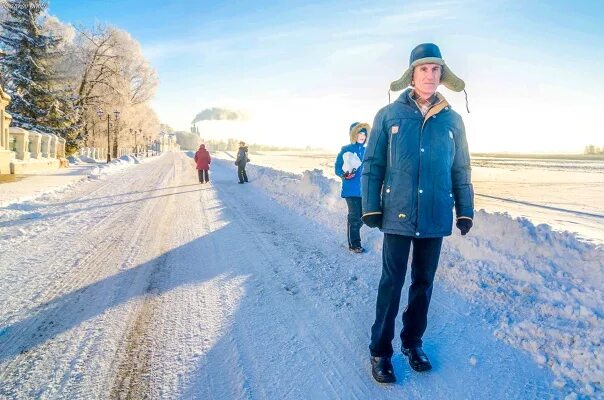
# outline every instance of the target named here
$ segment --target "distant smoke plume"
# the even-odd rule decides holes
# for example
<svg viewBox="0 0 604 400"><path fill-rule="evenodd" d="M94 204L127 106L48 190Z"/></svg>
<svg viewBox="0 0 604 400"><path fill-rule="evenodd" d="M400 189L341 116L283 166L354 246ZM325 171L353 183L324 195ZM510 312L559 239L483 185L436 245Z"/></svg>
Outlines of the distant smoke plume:
<svg viewBox="0 0 604 400"><path fill-rule="evenodd" d="M244 115L240 112L226 109L219 108L206 109L197 114L195 118L193 119L192 124L202 121L213 120L240 120L244 119Z"/></svg>

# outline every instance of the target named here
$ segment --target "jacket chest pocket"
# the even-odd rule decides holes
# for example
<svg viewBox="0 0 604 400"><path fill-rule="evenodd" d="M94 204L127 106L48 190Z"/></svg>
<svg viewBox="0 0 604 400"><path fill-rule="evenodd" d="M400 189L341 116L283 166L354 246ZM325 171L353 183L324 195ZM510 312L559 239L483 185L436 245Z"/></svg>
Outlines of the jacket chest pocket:
<svg viewBox="0 0 604 400"><path fill-rule="evenodd" d="M416 119L407 119L404 118L390 121L387 125L388 131L388 156L387 164L389 168L400 169L407 169L409 165L405 165L405 159L414 158L418 150L418 140L421 121Z"/></svg>
<svg viewBox="0 0 604 400"><path fill-rule="evenodd" d="M456 149L455 142L455 133L452 129L448 129L447 132L448 132L449 142L449 154L451 162L451 167L453 162L455 154Z"/></svg>
<svg viewBox="0 0 604 400"><path fill-rule="evenodd" d="M388 151L387 158L388 156L387 164L389 168L395 167L395 161L397 156L396 151L396 145L401 135L401 127L400 120L392 121L392 122L388 127Z"/></svg>
<svg viewBox="0 0 604 400"><path fill-rule="evenodd" d="M442 172L450 171L451 167L452 167L455 154L455 132L452 128L445 127L430 131L430 140L432 159L433 165L439 166L436 168Z"/></svg>

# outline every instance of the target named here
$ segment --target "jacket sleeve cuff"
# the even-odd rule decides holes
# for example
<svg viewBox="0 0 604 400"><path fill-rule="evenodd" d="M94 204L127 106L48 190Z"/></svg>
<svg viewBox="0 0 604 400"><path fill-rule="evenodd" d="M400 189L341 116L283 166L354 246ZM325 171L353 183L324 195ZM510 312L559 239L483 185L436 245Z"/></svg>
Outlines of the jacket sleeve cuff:
<svg viewBox="0 0 604 400"><path fill-rule="evenodd" d="M368 218L377 215L382 215L382 212L380 211L375 211L371 212L367 212L362 215L361 220L365 222L367 217Z"/></svg>
<svg viewBox="0 0 604 400"><path fill-rule="evenodd" d="M461 216L457 217L457 220L463 219L467 219L471 221L473 221L473 219L469 217L464 216Z"/></svg>

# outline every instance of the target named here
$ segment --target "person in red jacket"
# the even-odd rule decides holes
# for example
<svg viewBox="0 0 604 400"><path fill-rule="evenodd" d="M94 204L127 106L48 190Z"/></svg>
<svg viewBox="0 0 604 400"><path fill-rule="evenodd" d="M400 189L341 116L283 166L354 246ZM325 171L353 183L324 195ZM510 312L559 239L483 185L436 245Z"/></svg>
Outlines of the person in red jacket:
<svg viewBox="0 0 604 400"><path fill-rule="evenodd" d="M204 144L201 144L198 150L195 154L194 159L196 163L196 167L198 171L199 182L203 184L209 182L209 170L211 161L211 157L209 153Z"/></svg>

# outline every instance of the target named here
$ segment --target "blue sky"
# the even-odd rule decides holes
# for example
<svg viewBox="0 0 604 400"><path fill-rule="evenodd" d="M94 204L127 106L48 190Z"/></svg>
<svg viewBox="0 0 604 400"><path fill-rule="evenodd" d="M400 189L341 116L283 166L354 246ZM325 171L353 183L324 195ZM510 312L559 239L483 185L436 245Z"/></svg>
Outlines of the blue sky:
<svg viewBox="0 0 604 400"><path fill-rule="evenodd" d="M171 1L86 1L50 0L50 12L65 22L89 26L96 22L108 23L129 31L141 43L144 52L158 71L161 83L153 104L162 121L184 130L198 111L211 107L233 108L246 112L249 117L245 122L209 122L199 125L205 135L234 136L257 142L335 148L345 144L349 123L359 120L371 122L377 110L386 104L389 83L400 76L407 66L409 52L417 44L430 41L438 44L448 65L467 82L471 114L466 113L463 95L441 89L465 122L472 151L581 151L589 142L604 147L604 131L599 122L604 103L601 97L604 87L600 75L604 59L604 2L530 1L382 1L297 1L277 2L259 1L199 2L179 0Z"/></svg>

